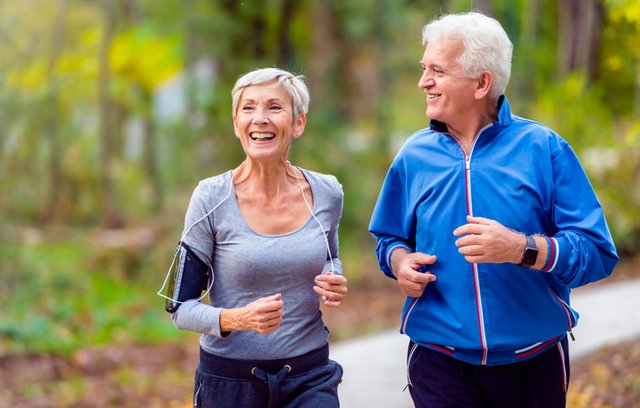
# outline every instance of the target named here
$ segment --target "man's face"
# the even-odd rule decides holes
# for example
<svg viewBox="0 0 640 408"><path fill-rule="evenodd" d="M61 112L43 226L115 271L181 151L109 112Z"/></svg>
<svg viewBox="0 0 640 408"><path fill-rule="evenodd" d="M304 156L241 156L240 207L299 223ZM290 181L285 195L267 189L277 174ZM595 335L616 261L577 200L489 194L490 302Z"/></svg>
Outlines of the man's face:
<svg viewBox="0 0 640 408"><path fill-rule="evenodd" d="M440 41L427 43L420 65L424 71L418 83L419 88L423 89L426 95L427 108L426 114L429 118L440 121L450 126L456 127L460 126L460 121L465 121L471 107L477 102L475 94L478 79L466 77L456 59L462 54L463 46L459 40L438 40Z"/></svg>

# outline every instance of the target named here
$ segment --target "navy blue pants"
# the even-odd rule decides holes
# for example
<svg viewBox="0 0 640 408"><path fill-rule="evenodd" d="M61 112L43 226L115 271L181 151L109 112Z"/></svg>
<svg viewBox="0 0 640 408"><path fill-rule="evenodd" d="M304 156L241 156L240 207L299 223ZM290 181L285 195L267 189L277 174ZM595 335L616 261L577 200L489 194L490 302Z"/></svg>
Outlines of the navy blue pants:
<svg viewBox="0 0 640 408"><path fill-rule="evenodd" d="M210 354L201 349L200 354L200 361L196 370L194 392L194 407L205 408L278 408L310 407L335 408L339 407L337 388L341 380L343 371L341 366L328 358L329 353L327 344L324 347L301 356L282 360L261 360L257 361L229 359Z"/></svg>
<svg viewBox="0 0 640 408"><path fill-rule="evenodd" d="M566 390L569 379L569 363L566 337L561 342L542 353L530 359L510 364L490 366L473 365L421 346L416 346L412 341L409 346L408 376L410 393L416 408L435 408L454 407L477 408L547 408L566 407ZM415 345L415 352L411 352Z"/></svg>

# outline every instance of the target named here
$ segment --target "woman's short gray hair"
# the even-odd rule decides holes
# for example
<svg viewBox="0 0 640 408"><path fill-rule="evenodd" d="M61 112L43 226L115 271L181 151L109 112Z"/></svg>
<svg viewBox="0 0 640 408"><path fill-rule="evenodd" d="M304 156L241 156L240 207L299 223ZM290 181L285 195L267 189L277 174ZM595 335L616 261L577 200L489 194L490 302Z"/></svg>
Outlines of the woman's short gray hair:
<svg viewBox="0 0 640 408"><path fill-rule="evenodd" d="M233 116L237 111L242 91L249 86L269 83L274 81L280 86L284 88L292 97L294 113L294 119L297 119L302 113L306 114L308 110L310 98L308 89L301 74L297 76L287 71L276 68L261 68L249 72L239 77L234 86L231 93L232 97L232 104Z"/></svg>
<svg viewBox="0 0 640 408"><path fill-rule="evenodd" d="M444 15L430 22L422 28L422 43L425 47L429 42L435 42L439 40L461 40L464 50L457 62L461 65L464 74L471 78L478 77L484 70L493 73L493 83L490 93L496 99L505 92L510 77L513 46L501 24L495 19L476 12Z"/></svg>

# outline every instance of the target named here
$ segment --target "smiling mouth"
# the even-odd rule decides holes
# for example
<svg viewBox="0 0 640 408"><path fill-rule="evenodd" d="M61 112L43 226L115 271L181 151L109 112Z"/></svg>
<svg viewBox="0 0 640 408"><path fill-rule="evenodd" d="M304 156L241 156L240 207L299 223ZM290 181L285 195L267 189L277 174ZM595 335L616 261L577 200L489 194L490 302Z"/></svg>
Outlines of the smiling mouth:
<svg viewBox="0 0 640 408"><path fill-rule="evenodd" d="M254 140L270 140L274 138L275 138L275 134L271 133L260 133L257 132L253 133L249 136Z"/></svg>
<svg viewBox="0 0 640 408"><path fill-rule="evenodd" d="M427 101L430 101L435 99L441 96L441 94L434 94L431 93L427 94Z"/></svg>

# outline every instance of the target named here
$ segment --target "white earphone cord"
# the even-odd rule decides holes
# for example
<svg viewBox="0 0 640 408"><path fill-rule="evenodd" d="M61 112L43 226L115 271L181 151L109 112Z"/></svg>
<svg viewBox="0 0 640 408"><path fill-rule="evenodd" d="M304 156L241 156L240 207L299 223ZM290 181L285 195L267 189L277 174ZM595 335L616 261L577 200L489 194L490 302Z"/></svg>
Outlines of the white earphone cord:
<svg viewBox="0 0 640 408"><path fill-rule="evenodd" d="M190 225L181 236L180 242L181 243L194 226L205 219L223 203L230 197L233 187L233 180L231 177L230 186L227 195L210 210L204 215ZM176 258L180 252L180 247L178 247L175 252L170 266L168 270L162 286L156 294L161 297L179 304L185 303L169 297L161 293L164 289L167 283L176 260ZM212 265L208 263L207 265L210 273L212 274L208 284L207 289L203 295L195 301L199 301L206 297L213 285L213 269Z"/></svg>
<svg viewBox="0 0 640 408"><path fill-rule="evenodd" d="M304 190L297 172L296 171L295 175L304 201L312 217L316 221L320 228L325 242L331 265L332 272L335 272L335 267L327 235L321 223L313 212L312 208L309 203L304 193ZM287 164L291 165L288 161ZM303 171L298 168L301 172Z"/></svg>
<svg viewBox="0 0 640 408"><path fill-rule="evenodd" d="M312 217L320 227L325 243L329 257L332 270L335 272L335 267L327 235L321 223L313 212L312 208L305 196L303 187L297 172L294 171L297 183L300 189L303 200L307 207ZM233 177L231 177L230 186L227 195L203 216L191 224L182 235L180 241L182 241L195 225L207 218L211 214L223 203L230 197L233 187ZM175 252L170 266L168 270L163 283L157 294L161 297L179 304L185 303L169 297L162 293L166 286L177 257L180 252L180 248L178 247ZM206 297L213 285L213 266L207 263L211 276L207 289L203 295L195 301L199 301ZM292 165L287 161L286 163L302 172L302 170Z"/></svg>

